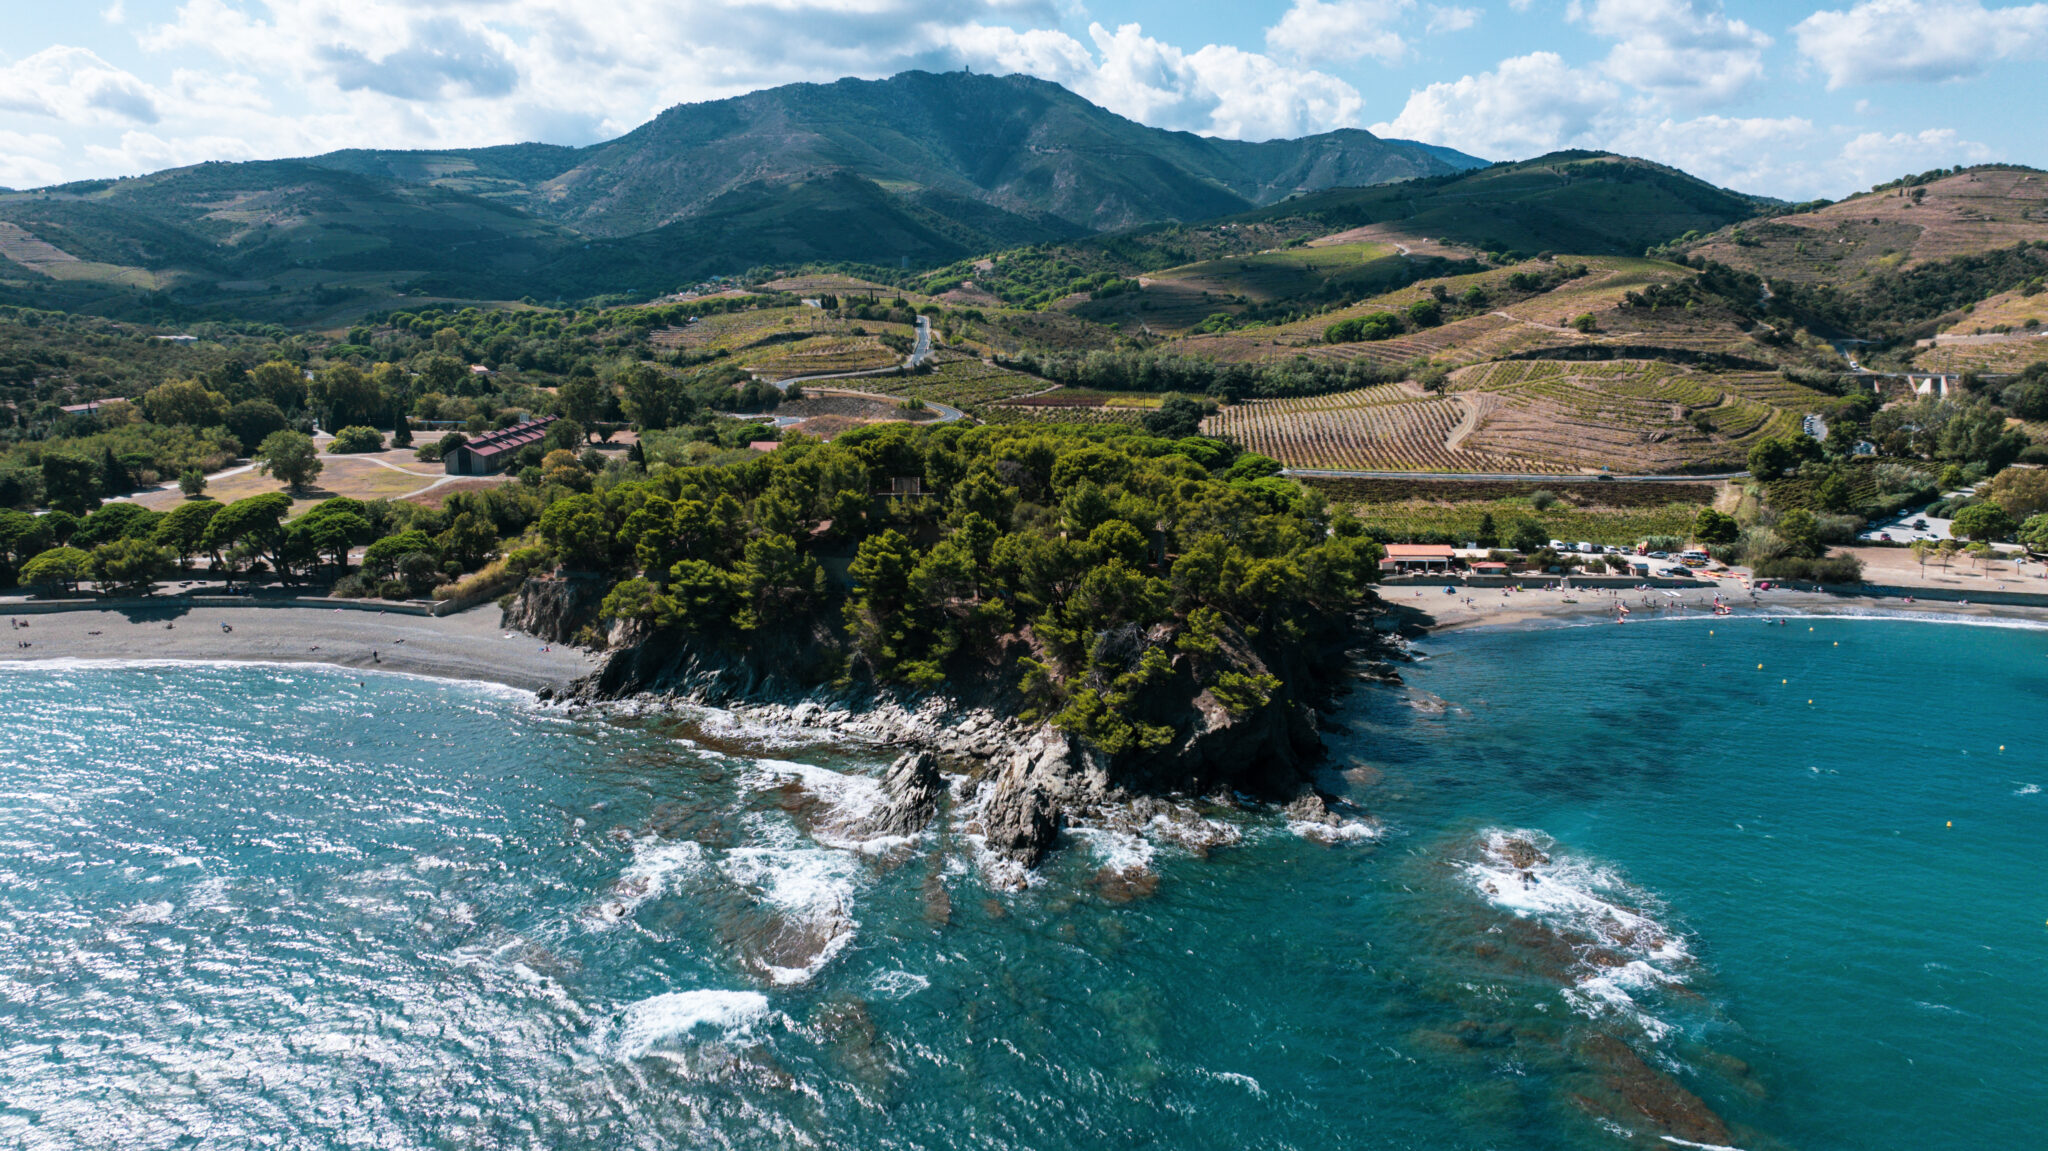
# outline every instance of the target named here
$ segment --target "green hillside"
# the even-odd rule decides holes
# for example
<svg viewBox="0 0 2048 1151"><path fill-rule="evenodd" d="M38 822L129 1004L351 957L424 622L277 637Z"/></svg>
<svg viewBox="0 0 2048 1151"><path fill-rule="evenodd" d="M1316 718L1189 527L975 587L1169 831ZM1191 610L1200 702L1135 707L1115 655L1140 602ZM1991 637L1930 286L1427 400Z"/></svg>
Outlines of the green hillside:
<svg viewBox="0 0 2048 1151"><path fill-rule="evenodd" d="M1344 188L1306 195L1239 217L1247 222L1310 218L1331 232L1377 225L1406 236L1441 240L1491 251L1633 255L1694 231L1709 231L1756 215L1765 202L1714 186L1682 172L1644 160L1591 152L1561 152L1525 161L1379 187Z"/></svg>

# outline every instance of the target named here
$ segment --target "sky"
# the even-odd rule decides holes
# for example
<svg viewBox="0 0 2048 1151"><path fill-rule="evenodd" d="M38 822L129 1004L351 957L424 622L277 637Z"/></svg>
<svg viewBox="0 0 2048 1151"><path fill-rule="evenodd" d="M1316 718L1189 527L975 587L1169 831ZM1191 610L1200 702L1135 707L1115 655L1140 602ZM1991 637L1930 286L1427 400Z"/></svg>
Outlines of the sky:
<svg viewBox="0 0 2048 1151"><path fill-rule="evenodd" d="M136 174L194 162L310 155L343 147L434 148L536 141L581 145L619 136L666 108L793 82L884 77L910 68L1028 73L1061 83L1115 112L1158 127L1257 141L1350 127L1457 148L1489 160L1519 159L1566 147L1608 149L1669 163L1729 188L1792 200L1836 198L1912 171L1991 160L2048 166L2041 109L2048 100L2048 5L1964 0L1292 0L88 0L0 0L0 187Z"/></svg>

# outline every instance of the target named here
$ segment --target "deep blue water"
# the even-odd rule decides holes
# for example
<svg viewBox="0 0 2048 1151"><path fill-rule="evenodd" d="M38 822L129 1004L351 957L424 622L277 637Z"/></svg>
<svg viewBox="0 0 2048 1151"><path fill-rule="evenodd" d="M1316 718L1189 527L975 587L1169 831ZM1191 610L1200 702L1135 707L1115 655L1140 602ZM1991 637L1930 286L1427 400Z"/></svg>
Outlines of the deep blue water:
<svg viewBox="0 0 2048 1151"><path fill-rule="evenodd" d="M1208 809L1244 841L1208 856L1115 833L1078 836L1026 893L986 890L963 824L906 844L847 842L834 819L869 802L883 753L769 741L722 725L569 720L492 688L309 669L183 667L0 670L0 1145L36 1147L1666 1148L1672 1139L1758 1149L2031 1147L2048 1116L2048 888L2040 861L2048 816L2048 632L1880 621L1744 619L1440 637L1399 689L1363 688L1334 715L1333 768L1379 834L1331 846L1298 836L1274 813ZM1115 873L1149 858L1157 889Z"/></svg>

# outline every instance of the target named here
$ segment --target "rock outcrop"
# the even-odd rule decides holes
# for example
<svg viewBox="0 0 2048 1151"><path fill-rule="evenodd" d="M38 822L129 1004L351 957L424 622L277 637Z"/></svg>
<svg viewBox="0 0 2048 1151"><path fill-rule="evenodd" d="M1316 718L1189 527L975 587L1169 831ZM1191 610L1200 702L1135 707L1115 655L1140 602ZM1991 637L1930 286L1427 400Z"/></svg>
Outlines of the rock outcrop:
<svg viewBox="0 0 2048 1151"><path fill-rule="evenodd" d="M518 629L555 644L572 644L583 629L595 623L606 591L606 583L600 579L537 577L526 581L503 611L501 626Z"/></svg>
<svg viewBox="0 0 2048 1151"><path fill-rule="evenodd" d="M882 787L888 798L886 805L863 820L856 831L861 838L911 836L923 831L937 814L941 797L947 792L947 786L939 768L938 758L932 751L919 749L898 757L882 778Z"/></svg>
<svg viewBox="0 0 2048 1151"><path fill-rule="evenodd" d="M1343 822L1314 794L1311 775L1323 749L1315 708L1360 672L1373 679L1373 648L1356 648L1362 629L1333 626L1324 642L1259 652L1245 645L1230 653L1235 666L1272 675L1282 686L1261 702L1227 704L1206 688L1186 656L1177 657L1171 674L1130 705L1130 717L1171 736L1153 747L1112 755L1048 723L1019 720L1029 709L1020 691L1016 659L995 660L978 675L959 675L941 695L846 679L833 636L792 631L757 634L744 646L714 644L686 635L619 627L604 666L560 695L565 702L584 705L640 697L642 708L691 703L729 708L754 725L815 737L825 734L911 749L894 761L883 782L887 803L864 819L856 837L915 835L934 820L948 787L946 773L966 779L960 784L962 831L979 836L998 885L1014 886L1057 845L1064 826L1153 831L1202 847L1222 846L1230 837L1193 813L1188 801L1208 795L1229 806L1242 794L1289 806L1289 818L1339 831ZM522 592L528 616L556 619L551 590Z"/></svg>

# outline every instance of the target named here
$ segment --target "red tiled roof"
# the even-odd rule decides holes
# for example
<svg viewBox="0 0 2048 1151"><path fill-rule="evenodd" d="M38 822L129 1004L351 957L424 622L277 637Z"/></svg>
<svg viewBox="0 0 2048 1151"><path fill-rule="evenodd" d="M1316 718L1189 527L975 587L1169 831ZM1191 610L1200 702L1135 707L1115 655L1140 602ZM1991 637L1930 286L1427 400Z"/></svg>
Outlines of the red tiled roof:
<svg viewBox="0 0 2048 1151"><path fill-rule="evenodd" d="M521 449L544 440L548 426L556 419L551 416L543 416L468 441L461 446L480 456L491 457Z"/></svg>

